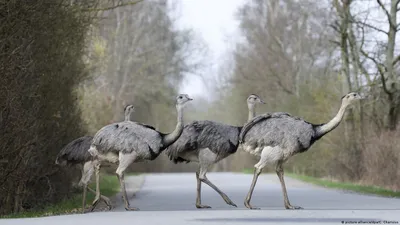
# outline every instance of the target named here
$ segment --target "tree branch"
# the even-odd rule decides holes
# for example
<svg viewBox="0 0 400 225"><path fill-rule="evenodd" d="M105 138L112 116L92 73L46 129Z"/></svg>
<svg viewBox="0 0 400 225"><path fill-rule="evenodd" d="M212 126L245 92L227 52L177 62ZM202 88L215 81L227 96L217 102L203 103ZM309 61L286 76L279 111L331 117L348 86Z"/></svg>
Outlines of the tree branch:
<svg viewBox="0 0 400 225"><path fill-rule="evenodd" d="M386 85L386 82L384 74L385 74L385 71L383 71L382 67L386 68L385 67L382 63L380 63L375 59L367 54L364 50L360 49L361 53L367 58L374 62L375 63L380 75L383 88L384 92L390 95L391 94L393 94L387 89Z"/></svg>
<svg viewBox="0 0 400 225"><path fill-rule="evenodd" d="M330 42L339 46L340 46L340 42L335 40L327 40Z"/></svg>
<svg viewBox="0 0 400 225"><path fill-rule="evenodd" d="M388 35L388 32L376 27L366 23L360 21L356 21L354 22L358 25L362 25L375 30L379 32L381 32L387 35Z"/></svg>
<svg viewBox="0 0 400 225"><path fill-rule="evenodd" d="M400 61L400 55L398 55L393 61L393 65L394 65L398 62Z"/></svg>
<svg viewBox="0 0 400 225"><path fill-rule="evenodd" d="M123 3L118 3L117 5L101 8L88 9L82 10L86 12L101 11L105 11L114 9L120 7L122 7L130 5L134 5L143 1L145 0L136 0L138 1Z"/></svg>
<svg viewBox="0 0 400 225"><path fill-rule="evenodd" d="M389 23L391 27L396 28L396 25L393 24L391 20L391 17L389 12L385 7L381 1L382 0L377 0L377 2L384 11L388 19Z"/></svg>
<svg viewBox="0 0 400 225"><path fill-rule="evenodd" d="M384 72L382 69L383 66L385 68L384 64L380 63L374 58L368 55L369 54L364 51L365 50L360 49L360 51L364 56L372 61L376 64L378 70L381 75L384 75L385 70Z"/></svg>

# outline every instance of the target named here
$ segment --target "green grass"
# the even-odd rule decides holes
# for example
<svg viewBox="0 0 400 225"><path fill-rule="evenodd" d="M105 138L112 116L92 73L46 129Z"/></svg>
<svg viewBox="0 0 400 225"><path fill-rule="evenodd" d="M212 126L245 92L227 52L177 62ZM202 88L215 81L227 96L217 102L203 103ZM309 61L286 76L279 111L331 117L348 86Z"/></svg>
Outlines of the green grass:
<svg viewBox="0 0 400 225"><path fill-rule="evenodd" d="M367 194L371 194L388 197L400 197L400 192L393 191L385 189L380 187L374 186L358 185L360 184L348 183L336 182L317 178L313 177L295 174L289 173L285 173L286 176L296 179L309 183L329 188L332 188L352 191Z"/></svg>
<svg viewBox="0 0 400 225"><path fill-rule="evenodd" d="M254 169L245 168L244 170L243 168L243 173L248 174L253 174L254 173Z"/></svg>
<svg viewBox="0 0 400 225"><path fill-rule="evenodd" d="M80 213L82 204L82 193L81 189L74 193L72 197L64 200L54 205L49 205L43 209L36 210L23 212L19 213L0 216L0 218L16 218L37 217L57 215L75 213ZM118 193L120 189L119 182L116 175L110 175L100 174L100 182L101 194L108 197L111 197ZM89 191L87 193L87 205L91 204L94 199L94 194ZM88 186L95 190L95 181Z"/></svg>

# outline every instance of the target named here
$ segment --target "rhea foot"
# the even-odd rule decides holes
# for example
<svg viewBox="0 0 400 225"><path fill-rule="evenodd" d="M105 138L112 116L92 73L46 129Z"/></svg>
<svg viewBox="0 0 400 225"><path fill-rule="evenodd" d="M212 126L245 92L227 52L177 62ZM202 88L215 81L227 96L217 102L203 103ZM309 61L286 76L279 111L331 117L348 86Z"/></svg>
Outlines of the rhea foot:
<svg viewBox="0 0 400 225"><path fill-rule="evenodd" d="M127 206L129 207L125 207L126 211L139 211L139 208L133 207Z"/></svg>
<svg viewBox="0 0 400 225"><path fill-rule="evenodd" d="M294 210L303 209L302 207L298 206L293 206L289 204L285 205L285 208L290 210Z"/></svg>
<svg viewBox="0 0 400 225"><path fill-rule="evenodd" d="M211 206L206 205L196 204L196 208L202 209L207 208L211 208Z"/></svg>
<svg viewBox="0 0 400 225"><path fill-rule="evenodd" d="M259 210L260 208L259 207L255 207L251 206L249 202L244 202L244 205L248 208L254 210Z"/></svg>
<svg viewBox="0 0 400 225"><path fill-rule="evenodd" d="M107 206L107 209L110 210L112 209L112 206L111 201L107 198L103 198L103 200Z"/></svg>
<svg viewBox="0 0 400 225"><path fill-rule="evenodd" d="M224 197L224 199L227 204L232 206L236 207L238 206L229 199L230 198L225 199Z"/></svg>

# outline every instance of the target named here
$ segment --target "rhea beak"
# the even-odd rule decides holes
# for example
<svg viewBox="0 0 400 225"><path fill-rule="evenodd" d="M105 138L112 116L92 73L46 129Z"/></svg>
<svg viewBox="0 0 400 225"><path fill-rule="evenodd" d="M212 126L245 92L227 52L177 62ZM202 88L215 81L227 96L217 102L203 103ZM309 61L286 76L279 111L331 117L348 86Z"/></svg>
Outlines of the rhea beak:
<svg viewBox="0 0 400 225"><path fill-rule="evenodd" d="M194 100L192 98L188 98L189 102L190 101Z"/></svg>
<svg viewBox="0 0 400 225"><path fill-rule="evenodd" d="M262 104L267 104L262 100L260 100L261 105Z"/></svg>

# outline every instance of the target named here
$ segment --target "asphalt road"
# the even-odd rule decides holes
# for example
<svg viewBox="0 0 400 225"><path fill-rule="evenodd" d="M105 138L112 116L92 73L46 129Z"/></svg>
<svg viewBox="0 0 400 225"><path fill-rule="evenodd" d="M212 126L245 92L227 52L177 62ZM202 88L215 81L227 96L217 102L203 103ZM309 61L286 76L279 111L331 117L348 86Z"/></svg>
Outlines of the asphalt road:
<svg viewBox="0 0 400 225"><path fill-rule="evenodd" d="M281 189L278 178L275 174L260 176L251 202L254 206L261 207L261 210L248 210L243 203L252 179L252 175L229 173L209 173L208 178L223 191L237 204L238 208L227 205L218 194L209 187L203 184L202 199L202 204L210 205L212 209L199 209L195 208L196 188L195 173L179 173L177 174L150 174L145 176L145 182L141 189L131 201L131 206L139 207L140 211L126 212L122 205L122 201L118 201L118 205L110 212L98 212L83 214L37 218L0 220L0 225L17 224L59 225L66 224L93 224L98 225L113 224L117 225L124 224L170 224L179 225L202 224L212 225L219 224L288 224L400 224L400 199L395 199L365 195L323 188L305 183L286 177L286 181L289 197L292 204L302 206L304 210L288 210L284 209Z"/></svg>

